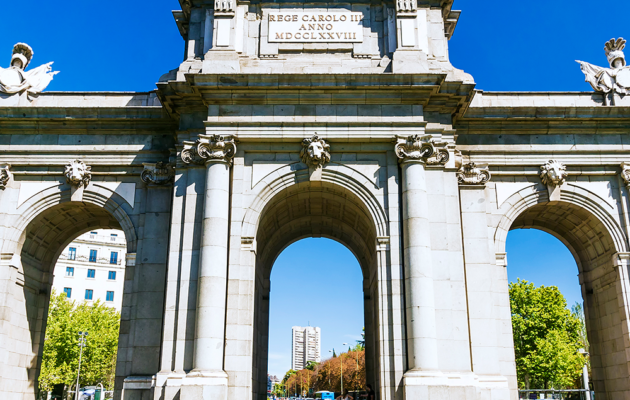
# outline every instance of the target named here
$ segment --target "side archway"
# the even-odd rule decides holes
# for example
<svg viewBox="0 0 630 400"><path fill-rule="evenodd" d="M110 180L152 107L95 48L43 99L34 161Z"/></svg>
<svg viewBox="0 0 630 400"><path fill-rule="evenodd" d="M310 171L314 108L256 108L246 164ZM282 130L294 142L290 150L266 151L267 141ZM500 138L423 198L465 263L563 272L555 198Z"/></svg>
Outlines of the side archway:
<svg viewBox="0 0 630 400"><path fill-rule="evenodd" d="M500 209L502 216L495 232L495 249L497 254L504 253L507 235L511 229L538 229L554 235L566 245L573 255L578 266L589 341L593 385L598 396L609 398L630 389L630 359L626 351L630 346L627 292L628 294L627 265L622 265L620 259L627 259L628 245L624 232L613 216L613 207L584 188L567 183L561 192L561 201L549 201L546 188L537 185L525 188L509 197Z"/></svg>
<svg viewBox="0 0 630 400"><path fill-rule="evenodd" d="M125 233L128 252L135 252L137 240L136 231L129 213L132 208L126 201L113 192L98 188L94 190L85 189L82 202L70 201L70 191L63 186L48 188L38 193L16 208L15 221L4 233L2 252L9 271L6 288L6 304L11 304L6 321L2 339L13 356L7 357L9 361L5 367L10 374L3 378L20 393L24 393L35 398L38 390L37 382L40 370L54 267L61 252L74 238L88 231L98 229L118 229Z"/></svg>

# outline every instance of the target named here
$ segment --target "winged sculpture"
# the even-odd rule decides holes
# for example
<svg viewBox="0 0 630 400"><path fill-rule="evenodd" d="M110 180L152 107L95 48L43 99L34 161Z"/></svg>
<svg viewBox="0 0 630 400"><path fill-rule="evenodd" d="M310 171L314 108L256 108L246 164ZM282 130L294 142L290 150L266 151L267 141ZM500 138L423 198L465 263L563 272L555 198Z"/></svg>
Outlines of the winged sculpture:
<svg viewBox="0 0 630 400"><path fill-rule="evenodd" d="M25 72L25 70L34 55L32 48L24 43L19 43L14 46L11 60L11 64L9 68L0 68L0 94L11 95L26 92L30 95L36 94L42 92L50 83L58 71L52 72L51 62Z"/></svg>
<svg viewBox="0 0 630 400"><path fill-rule="evenodd" d="M611 68L600 67L586 62L575 60L581 65L581 69L586 76L586 80L592 86L595 91L604 93L604 105L608 105L607 95L611 93L611 105L615 105L615 98L614 94L625 95L630 94L630 67L626 66L625 56L623 51L627 41L621 38L617 39L610 39L605 45L605 52Z"/></svg>

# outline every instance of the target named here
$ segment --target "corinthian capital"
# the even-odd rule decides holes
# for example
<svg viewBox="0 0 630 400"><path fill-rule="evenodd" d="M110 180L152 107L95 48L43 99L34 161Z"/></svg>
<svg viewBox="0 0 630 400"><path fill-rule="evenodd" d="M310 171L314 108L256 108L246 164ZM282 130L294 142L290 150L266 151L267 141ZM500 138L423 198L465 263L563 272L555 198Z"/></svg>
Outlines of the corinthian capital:
<svg viewBox="0 0 630 400"><path fill-rule="evenodd" d="M10 169L11 165L9 164L0 164L0 189L4 190L8 184L12 176Z"/></svg>
<svg viewBox="0 0 630 400"><path fill-rule="evenodd" d="M462 165L460 169L456 174L459 183L465 185L483 185L490 180L491 175L487 167L477 167L474 162L470 162Z"/></svg>
<svg viewBox="0 0 630 400"><path fill-rule="evenodd" d="M181 153L181 159L186 164L196 164L201 165L207 162L226 162L230 164L236 152L236 145L233 137L225 137L218 135L212 135L208 136L202 136L194 142L184 142L184 148Z"/></svg>
<svg viewBox="0 0 630 400"><path fill-rule="evenodd" d="M141 180L148 184L163 185L173 182L174 178L175 172L173 164L166 163L162 162L156 163L143 163L144 169L141 175Z"/></svg>
<svg viewBox="0 0 630 400"><path fill-rule="evenodd" d="M624 182L627 187L630 187L630 163L626 162L622 162L621 165L621 176Z"/></svg>
<svg viewBox="0 0 630 400"><path fill-rule="evenodd" d="M395 146L395 151L400 162L412 160L420 160L425 162L436 153L435 143L431 139L431 135L419 136L421 135L411 135L405 139L399 138L398 142Z"/></svg>

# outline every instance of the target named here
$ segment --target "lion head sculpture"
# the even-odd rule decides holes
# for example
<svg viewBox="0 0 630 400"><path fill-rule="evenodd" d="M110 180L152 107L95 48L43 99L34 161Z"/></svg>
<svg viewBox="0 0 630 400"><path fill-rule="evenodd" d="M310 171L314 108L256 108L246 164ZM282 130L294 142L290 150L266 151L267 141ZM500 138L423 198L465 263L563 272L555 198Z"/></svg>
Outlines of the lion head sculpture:
<svg viewBox="0 0 630 400"><path fill-rule="evenodd" d="M91 179L91 167L79 160L72 160L66 167L65 173L66 179L68 184L75 186L82 186L87 187Z"/></svg>
<svg viewBox="0 0 630 400"><path fill-rule="evenodd" d="M314 135L312 138L303 140L302 145L302 149L300 153L300 156L303 163L309 166L319 167L323 167L326 163L330 162L331 157L330 154L330 145L323 140L318 135Z"/></svg>
<svg viewBox="0 0 630 400"><path fill-rule="evenodd" d="M540 175L542 182L546 185L561 186L566 180L567 174L565 165L556 160L550 160L541 167L541 171Z"/></svg>

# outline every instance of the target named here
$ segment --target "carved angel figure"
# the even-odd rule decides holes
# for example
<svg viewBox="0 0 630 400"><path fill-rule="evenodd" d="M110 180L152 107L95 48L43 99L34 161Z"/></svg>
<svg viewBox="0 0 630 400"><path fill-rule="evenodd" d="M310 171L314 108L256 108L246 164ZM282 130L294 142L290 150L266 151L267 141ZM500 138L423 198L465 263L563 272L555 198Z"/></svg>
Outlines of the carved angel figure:
<svg viewBox="0 0 630 400"><path fill-rule="evenodd" d="M615 104L614 95L615 92L622 95L630 94L630 67L626 66L625 56L623 52L627 41L622 38L616 39L611 39L605 45L605 52L611 68L607 68L596 66L586 62L576 60L581 66L581 68L586 77L586 81L589 82L595 91L602 92L606 94L613 93L611 103L613 106ZM607 105L607 96L604 96L604 105Z"/></svg>
<svg viewBox="0 0 630 400"><path fill-rule="evenodd" d="M36 94L42 92L50 83L58 71L52 72L51 62L25 72L25 70L32 58L34 53L31 47L24 43L19 43L14 46L11 61L11 65L8 69L0 68L0 93L9 94L9 95L19 93L26 91L30 94Z"/></svg>

